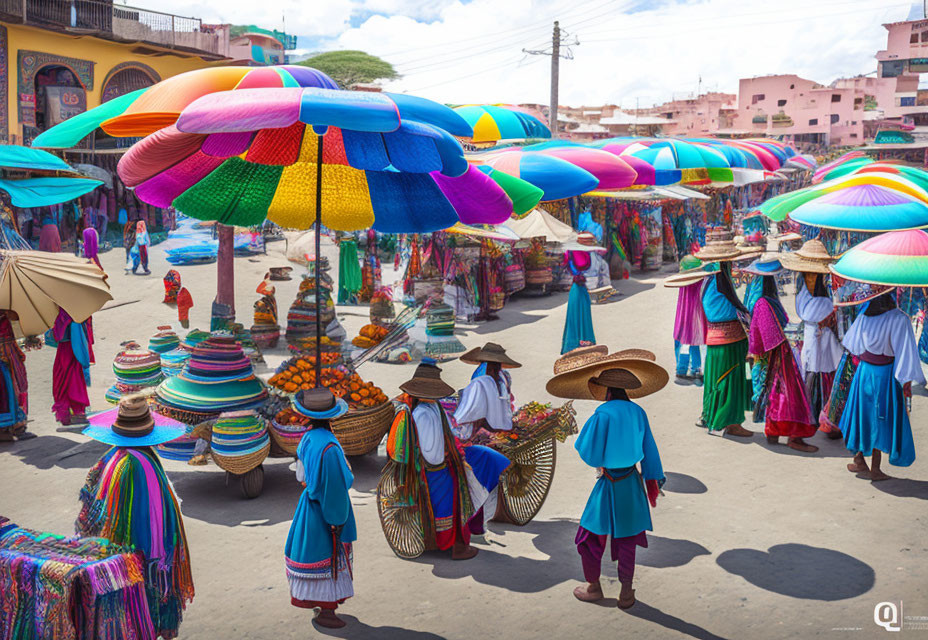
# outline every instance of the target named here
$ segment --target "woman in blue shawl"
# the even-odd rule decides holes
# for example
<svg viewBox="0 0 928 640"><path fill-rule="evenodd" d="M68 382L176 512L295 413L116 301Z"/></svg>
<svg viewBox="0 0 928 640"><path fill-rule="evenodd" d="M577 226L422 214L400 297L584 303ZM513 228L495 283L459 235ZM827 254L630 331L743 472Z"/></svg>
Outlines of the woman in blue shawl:
<svg viewBox="0 0 928 640"><path fill-rule="evenodd" d="M587 584L574 589L575 598L587 602L601 601L604 596L600 580L602 558L605 552L607 537L611 538L611 558L617 565L621 590L616 605L625 610L635 604L634 576L636 548L649 546L645 532L652 529L649 505L655 506L664 478L660 457L645 411L631 400L655 393L668 383L669 373L654 362L654 354L635 348L606 356L606 348L596 346L578 349L562 357L555 365L556 374L547 384L548 393L561 398L598 400L602 403L585 424L575 443L579 455L586 464L597 469L598 477L582 515L575 540Z"/></svg>
<svg viewBox="0 0 928 640"><path fill-rule="evenodd" d="M565 263L574 276L568 299L565 325L562 338L562 354L582 346L592 345L596 342L592 321L591 306L591 300L586 284L586 280L582 273L591 266L591 259L588 253L583 251L567 251L565 255Z"/></svg>
<svg viewBox="0 0 928 640"><path fill-rule="evenodd" d="M313 421L311 428L303 437L298 447L296 469L297 478L304 486L290 529L285 549L285 558L292 603L296 607L321 609L315 621L321 626L329 628L343 628L346 623L335 614L335 608L354 595L352 577L352 544L356 539L356 527L348 491L354 480L341 446L331 431L330 421L347 412L347 404L326 388L320 387L301 392L294 401L295 410Z"/></svg>

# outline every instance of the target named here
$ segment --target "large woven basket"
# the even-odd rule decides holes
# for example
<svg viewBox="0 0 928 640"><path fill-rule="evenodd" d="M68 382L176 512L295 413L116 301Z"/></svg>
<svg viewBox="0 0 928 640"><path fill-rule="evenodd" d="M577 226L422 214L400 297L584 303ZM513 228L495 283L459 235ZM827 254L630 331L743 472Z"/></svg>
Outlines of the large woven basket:
<svg viewBox="0 0 928 640"><path fill-rule="evenodd" d="M306 428L300 431L294 431L286 428L275 421L271 419L269 427L271 438L276 445L288 455L295 456L302 437L308 429Z"/></svg>
<svg viewBox="0 0 928 640"><path fill-rule="evenodd" d="M242 475L252 470L260 465L267 457L270 450L270 441L267 445L258 451L244 456L231 457L219 455L214 452L210 452L215 463L222 469L230 473L238 475Z"/></svg>
<svg viewBox="0 0 928 640"><path fill-rule="evenodd" d="M361 410L351 410L342 417L332 421L332 431L342 446L344 453L351 456L360 455L365 455L375 450L391 426L395 413L394 404L388 401L377 406Z"/></svg>

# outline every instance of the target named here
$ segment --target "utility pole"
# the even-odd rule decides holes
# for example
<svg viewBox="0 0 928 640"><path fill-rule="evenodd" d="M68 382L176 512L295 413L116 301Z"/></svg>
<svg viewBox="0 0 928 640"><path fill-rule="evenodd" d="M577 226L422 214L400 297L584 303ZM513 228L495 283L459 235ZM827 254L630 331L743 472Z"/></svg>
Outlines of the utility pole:
<svg viewBox="0 0 928 640"><path fill-rule="evenodd" d="M553 140L558 138L558 105L559 71L560 49L560 33L559 22L555 20L553 28L550 85L549 122Z"/></svg>
<svg viewBox="0 0 928 640"><path fill-rule="evenodd" d="M569 47L573 45L579 45L579 40L575 37L573 42L568 42L564 39L570 34L560 29L559 22L555 21L553 27L551 51L522 49L528 55L551 55L551 61L549 120L549 128L554 139L558 138L558 127L557 116L558 112L559 62L560 58L573 59L573 53ZM563 44L566 53L560 53Z"/></svg>

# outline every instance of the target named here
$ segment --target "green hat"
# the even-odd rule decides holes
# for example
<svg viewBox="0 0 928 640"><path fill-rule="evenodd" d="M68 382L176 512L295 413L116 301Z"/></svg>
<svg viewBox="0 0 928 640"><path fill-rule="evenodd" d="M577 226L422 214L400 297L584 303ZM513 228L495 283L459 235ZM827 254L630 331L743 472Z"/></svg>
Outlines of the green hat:
<svg viewBox="0 0 928 640"><path fill-rule="evenodd" d="M679 265L679 269L681 273L685 271L689 271L701 268L703 265L702 261L695 257L691 255L687 255L680 259Z"/></svg>

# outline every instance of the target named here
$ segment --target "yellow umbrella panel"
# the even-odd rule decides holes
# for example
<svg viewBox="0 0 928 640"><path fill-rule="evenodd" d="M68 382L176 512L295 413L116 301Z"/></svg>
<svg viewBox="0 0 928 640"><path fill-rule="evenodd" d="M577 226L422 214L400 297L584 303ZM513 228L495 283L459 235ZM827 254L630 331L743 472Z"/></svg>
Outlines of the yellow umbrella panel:
<svg viewBox="0 0 928 640"><path fill-rule="evenodd" d="M0 251L0 309L12 311L17 315L24 335L36 335L42 333L53 326L60 308L64 308L75 321L83 322L112 298L105 274L96 264L88 260L65 254L34 251Z"/></svg>

